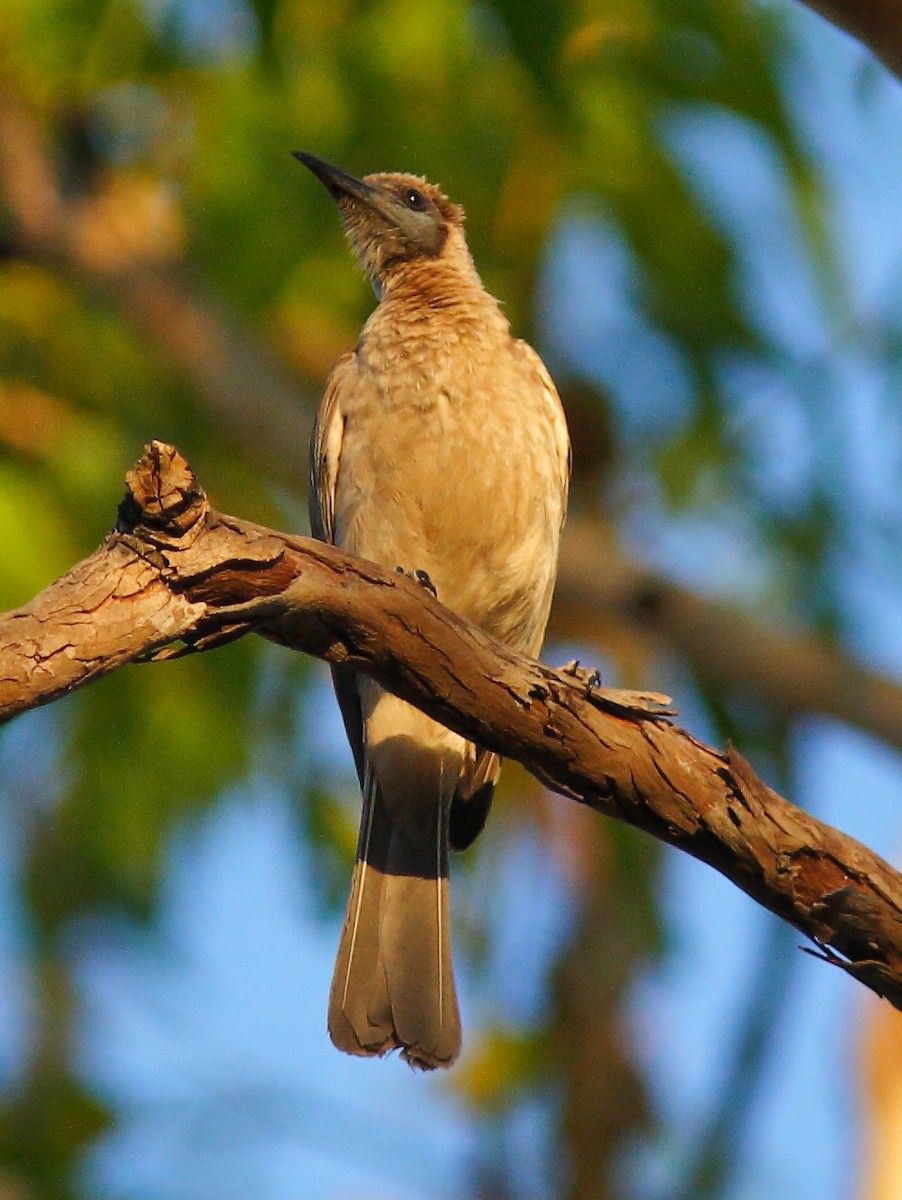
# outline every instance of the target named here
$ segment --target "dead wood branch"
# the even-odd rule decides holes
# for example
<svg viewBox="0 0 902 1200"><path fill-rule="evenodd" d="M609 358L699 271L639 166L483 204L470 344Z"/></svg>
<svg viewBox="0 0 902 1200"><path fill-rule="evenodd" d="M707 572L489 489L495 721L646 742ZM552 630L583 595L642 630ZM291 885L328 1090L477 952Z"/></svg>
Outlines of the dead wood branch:
<svg viewBox="0 0 902 1200"><path fill-rule="evenodd" d="M721 755L672 723L660 696L587 687L574 676L516 655L451 613L411 580L306 538L293 537L215 512L185 461L172 447L153 442L130 475L116 528L94 554L21 609L0 617L0 720L44 703L142 656L165 657L174 642L201 651L252 630L309 654L358 669L465 736L518 761L551 788L644 830L710 864L763 905L812 938L823 955L902 1009L902 876L867 848L795 807L768 788L734 750Z"/></svg>
<svg viewBox="0 0 902 1200"><path fill-rule="evenodd" d="M563 543L551 625L551 633L604 649L605 616L627 620L685 654L700 675L746 695L755 693L786 718L816 712L866 730L902 749L902 689L896 681L868 669L814 635L766 625L741 608L683 588L625 556L597 518L570 519Z"/></svg>
<svg viewBox="0 0 902 1200"><path fill-rule="evenodd" d="M64 196L54 171L47 130L24 104L0 93L0 197L10 220L14 242L22 254L53 267L107 298L184 373L218 423L275 476L297 483L299 447L307 445L314 403L260 339L236 323L213 298L190 280L181 259L131 259L124 250L102 269L88 254L77 234L80 220L79 200ZM819 639L766 626L738 608L681 588L626 556L601 518L567 524L550 633L606 649L607 614L683 650L701 674L726 686L757 694L782 714L823 713L863 729L902 749L902 686L868 669Z"/></svg>

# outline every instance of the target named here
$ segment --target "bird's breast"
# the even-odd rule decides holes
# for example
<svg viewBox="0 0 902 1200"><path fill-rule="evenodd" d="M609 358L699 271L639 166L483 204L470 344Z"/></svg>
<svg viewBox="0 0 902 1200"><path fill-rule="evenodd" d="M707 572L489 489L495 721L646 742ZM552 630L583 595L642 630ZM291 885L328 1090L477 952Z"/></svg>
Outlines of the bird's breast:
<svg viewBox="0 0 902 1200"><path fill-rule="evenodd" d="M336 540L346 548L385 565L427 571L444 603L512 644L532 650L538 622L543 625L553 583L566 488L566 434L557 394L523 368L509 338L499 348L465 347L451 340L438 347L413 343L362 364L358 386L342 407L346 419L336 498Z"/></svg>

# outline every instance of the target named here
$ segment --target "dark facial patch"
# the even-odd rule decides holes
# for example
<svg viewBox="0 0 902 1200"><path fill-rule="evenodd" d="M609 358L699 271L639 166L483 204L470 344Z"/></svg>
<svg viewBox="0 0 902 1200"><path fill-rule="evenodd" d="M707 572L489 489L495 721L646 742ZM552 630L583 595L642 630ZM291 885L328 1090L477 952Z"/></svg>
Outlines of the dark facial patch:
<svg viewBox="0 0 902 1200"><path fill-rule="evenodd" d="M314 156L299 152L296 156L325 184L340 210L348 237L355 252L378 290L389 275L401 264L423 258L441 257L451 227L463 225L464 211L447 198L439 188L418 176L398 173L378 173L358 179Z"/></svg>
<svg viewBox="0 0 902 1200"><path fill-rule="evenodd" d="M365 182L377 186L382 186L402 200L408 192L416 192L423 197L427 210L431 210L443 221L449 224L463 225L465 217L462 207L449 200L440 188L419 176L405 173L379 173L365 177ZM414 210L415 205L409 204L407 206Z"/></svg>

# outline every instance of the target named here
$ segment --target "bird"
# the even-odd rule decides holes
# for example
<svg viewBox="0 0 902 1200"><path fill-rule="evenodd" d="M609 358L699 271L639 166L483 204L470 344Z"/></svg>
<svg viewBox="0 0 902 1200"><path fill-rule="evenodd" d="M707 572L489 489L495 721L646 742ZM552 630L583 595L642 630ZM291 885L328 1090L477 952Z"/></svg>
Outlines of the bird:
<svg viewBox="0 0 902 1200"><path fill-rule="evenodd" d="M465 240L463 209L418 174L383 172L356 177L307 152L294 154L323 185L337 205L351 249L371 282L377 301L354 349L338 359L326 383L311 439L309 501L313 536L376 563L418 577L444 605L516 650L537 657L548 621L568 492L571 447L563 408L552 378L536 351L513 335L501 307L481 282ZM363 796L356 860L329 999L328 1032L337 1048L357 1056L381 1056L396 1049L413 1068L451 1067L461 1051L461 1024L451 957L448 890L449 851L466 849L484 827L500 767L500 757L447 729L361 674L336 666L331 673Z"/></svg>

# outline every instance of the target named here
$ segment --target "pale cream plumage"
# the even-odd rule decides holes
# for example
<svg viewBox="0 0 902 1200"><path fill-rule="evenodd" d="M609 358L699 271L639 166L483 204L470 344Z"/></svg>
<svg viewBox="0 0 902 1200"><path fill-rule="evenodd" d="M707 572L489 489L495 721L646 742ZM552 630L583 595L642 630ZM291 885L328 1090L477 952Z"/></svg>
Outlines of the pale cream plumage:
<svg viewBox="0 0 902 1200"><path fill-rule="evenodd" d="M433 186L414 176L386 174L356 180L311 156L298 155L333 193L353 247L373 280L380 303L364 327L356 351L341 358L328 382L316 424L311 458L311 518L316 535L382 565L426 572L442 602L508 644L533 656L538 653L548 620L567 492L569 441L559 398L543 363L527 344L512 338L504 315L480 282L464 241L462 212ZM365 679L337 671L334 680L365 796L358 859L332 987L329 1028L336 1045L354 1054L380 1054L397 1047L415 1066L430 1067L453 1063L460 1049L460 1025L451 964L447 892L449 825L454 846L470 844L484 822L499 764L495 756L480 750Z"/></svg>

